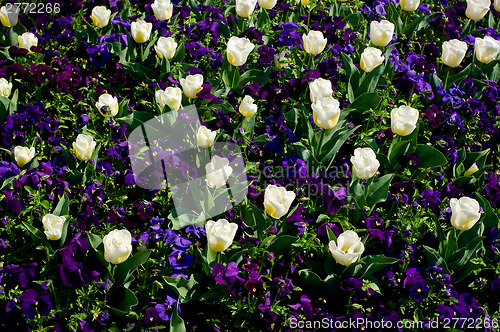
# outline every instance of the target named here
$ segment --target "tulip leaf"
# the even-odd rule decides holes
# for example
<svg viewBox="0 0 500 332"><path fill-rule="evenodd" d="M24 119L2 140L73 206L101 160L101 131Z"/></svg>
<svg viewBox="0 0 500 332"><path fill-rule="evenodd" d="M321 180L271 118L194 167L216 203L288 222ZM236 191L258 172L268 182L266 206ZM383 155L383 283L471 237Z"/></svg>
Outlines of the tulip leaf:
<svg viewBox="0 0 500 332"><path fill-rule="evenodd" d="M499 227L499 218L493 210L489 201L481 195L480 194L476 194L476 195L481 207L483 208L483 215L479 222L482 222L484 225L484 230L483 234L489 234L490 230L495 227Z"/></svg>
<svg viewBox="0 0 500 332"><path fill-rule="evenodd" d="M388 174L383 176L372 181L367 190L366 199L367 205L371 210L378 202L385 202L387 198L390 184L395 174Z"/></svg>
<svg viewBox="0 0 500 332"><path fill-rule="evenodd" d="M289 235L283 235L275 238L274 240L268 248L269 251L275 253L276 255L280 255L288 249L291 249L291 245L297 241L298 237Z"/></svg>
<svg viewBox="0 0 500 332"><path fill-rule="evenodd" d="M61 144L60 147L61 147L61 151L63 154L64 158L66 161L69 169L70 169L73 171L75 171L77 166L75 158L73 155L65 145Z"/></svg>
<svg viewBox="0 0 500 332"><path fill-rule="evenodd" d="M67 195L65 194L63 194L58 203L52 214L56 216L62 216L69 215L69 199Z"/></svg>
<svg viewBox="0 0 500 332"><path fill-rule="evenodd" d="M329 141L325 143L323 149L327 151L326 155L321 158L320 163L328 168L330 167L334 160L338 152L342 146L353 133L361 126L359 125L350 129L346 128L335 135Z"/></svg>
<svg viewBox="0 0 500 332"><path fill-rule="evenodd" d="M351 109L357 111L362 111L377 108L379 104L382 99L376 92L369 92L359 95L347 108L347 109Z"/></svg>
<svg viewBox="0 0 500 332"><path fill-rule="evenodd" d="M415 152L419 157L419 161L416 166L420 168L432 168L446 165L447 161L446 157L439 151L431 146L430 145L418 144L416 148Z"/></svg>
<svg viewBox="0 0 500 332"><path fill-rule="evenodd" d="M31 225L24 222L20 222L28 232L33 239L34 240L38 242L41 242L49 251L52 254L54 251L51 246L45 234L37 228Z"/></svg>
<svg viewBox="0 0 500 332"><path fill-rule="evenodd" d="M178 303L177 301L176 306L172 312L172 315L170 321L170 332L186 332L186 330L185 325L183 320L178 314L178 309L179 301Z"/></svg>
<svg viewBox="0 0 500 332"><path fill-rule="evenodd" d="M136 268L145 263L148 259L151 253L151 250L145 250L138 253L133 256L131 256L125 261L118 265L114 273L115 283L118 286L125 284Z"/></svg>
<svg viewBox="0 0 500 332"><path fill-rule="evenodd" d="M345 53L341 52L343 62L346 73L348 85L347 93L349 98L348 99L352 104L355 100L354 91L358 90L360 75L358 68L354 65L351 57Z"/></svg>
<svg viewBox="0 0 500 332"><path fill-rule="evenodd" d="M427 26L428 22L432 19L432 15L425 15L423 16L419 16L415 18L412 22L408 24L403 28L402 33L408 36L412 36L414 32L417 32L423 28Z"/></svg>
<svg viewBox="0 0 500 332"><path fill-rule="evenodd" d="M59 246L65 245L64 244L65 242L68 234L68 230L70 222L70 220L71 219L67 218L64 223L62 229L61 237L59 242Z"/></svg>
<svg viewBox="0 0 500 332"><path fill-rule="evenodd" d="M327 226L326 229L329 243L330 241L334 241L337 242L337 238L333 232L330 227Z"/></svg>
<svg viewBox="0 0 500 332"><path fill-rule="evenodd" d="M8 98L1 96L0 97L0 123L4 123L8 114L9 114L9 107L10 101Z"/></svg>
<svg viewBox="0 0 500 332"><path fill-rule="evenodd" d="M270 226L270 222L266 219L262 213L256 206L252 205L249 209L243 206L241 208L241 217L243 222L248 226L258 233L260 238L260 234Z"/></svg>
<svg viewBox="0 0 500 332"><path fill-rule="evenodd" d="M241 128L243 129L244 133L245 136L249 137L250 140L253 136L254 129L255 123L255 116L253 116L248 118L245 117L242 121Z"/></svg>
<svg viewBox="0 0 500 332"><path fill-rule="evenodd" d="M362 257L359 261L352 264L346 269L346 272L352 272L353 277L360 278L367 278L379 270L385 267L398 262L399 260L398 258L388 257L381 255L371 255ZM356 264L362 267L360 268L356 268Z"/></svg>
<svg viewBox="0 0 500 332"><path fill-rule="evenodd" d="M179 302L184 303L189 302L192 298L192 293L194 293L199 280L201 279L201 275L197 274L192 274L188 280L181 276L178 276L175 278L164 276L163 278L167 284L174 288L179 296Z"/></svg>
<svg viewBox="0 0 500 332"><path fill-rule="evenodd" d="M150 120L154 118L154 114L147 112L136 111L126 116L117 119L115 120L119 122L128 124L127 129L131 131L141 125Z"/></svg>
<svg viewBox="0 0 500 332"><path fill-rule="evenodd" d="M446 242L446 246L444 247L444 251L442 255L446 261L450 261L450 259L454 256L458 249L457 236L456 231L458 231L454 228L452 228L448 233Z"/></svg>
<svg viewBox="0 0 500 332"><path fill-rule="evenodd" d="M361 83L359 87L356 91L355 96L359 96L365 93L373 92L375 89L377 85L379 80L385 69L385 66L382 64L375 68L365 76Z"/></svg>
<svg viewBox="0 0 500 332"><path fill-rule="evenodd" d="M121 287L119 288L115 288L110 290L107 296L109 300L108 305L109 309L118 316L125 316L130 312L132 307L138 304L138 300L134 293L128 288Z"/></svg>
<svg viewBox="0 0 500 332"><path fill-rule="evenodd" d="M391 22L395 24L395 33L398 35L402 32L403 28L403 22L398 11L396 7L393 3L389 1L388 3L387 10L387 19Z"/></svg>
<svg viewBox="0 0 500 332"><path fill-rule="evenodd" d="M157 73L151 69L150 69L139 63L129 63L131 62L123 64L123 68L127 74L131 77L132 77L137 81L145 82L149 82L157 78Z"/></svg>
<svg viewBox="0 0 500 332"><path fill-rule="evenodd" d="M269 24L270 20L267 10L261 10L261 11L258 18L256 26L258 28L262 28Z"/></svg>

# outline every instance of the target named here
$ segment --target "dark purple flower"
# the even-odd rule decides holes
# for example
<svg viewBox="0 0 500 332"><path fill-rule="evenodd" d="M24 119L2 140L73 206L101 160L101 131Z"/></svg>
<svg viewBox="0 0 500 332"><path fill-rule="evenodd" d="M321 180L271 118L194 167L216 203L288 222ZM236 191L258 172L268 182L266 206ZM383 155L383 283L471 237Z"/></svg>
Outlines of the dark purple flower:
<svg viewBox="0 0 500 332"><path fill-rule="evenodd" d="M33 319L36 311L42 316L47 316L50 312L52 308L53 304L48 293L41 293L34 289L27 289L24 293L20 295L18 299L21 305L21 309L25 316L29 319Z"/></svg>

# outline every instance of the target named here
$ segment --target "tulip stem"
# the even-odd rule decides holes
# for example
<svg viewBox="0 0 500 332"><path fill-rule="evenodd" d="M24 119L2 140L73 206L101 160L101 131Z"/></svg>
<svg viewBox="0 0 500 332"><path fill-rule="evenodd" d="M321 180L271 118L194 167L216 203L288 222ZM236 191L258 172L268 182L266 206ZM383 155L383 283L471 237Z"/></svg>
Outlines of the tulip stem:
<svg viewBox="0 0 500 332"><path fill-rule="evenodd" d="M318 159L321 153L323 142L326 129L325 131L325 129L321 129L320 140L318 146L316 150L317 150L317 153Z"/></svg>

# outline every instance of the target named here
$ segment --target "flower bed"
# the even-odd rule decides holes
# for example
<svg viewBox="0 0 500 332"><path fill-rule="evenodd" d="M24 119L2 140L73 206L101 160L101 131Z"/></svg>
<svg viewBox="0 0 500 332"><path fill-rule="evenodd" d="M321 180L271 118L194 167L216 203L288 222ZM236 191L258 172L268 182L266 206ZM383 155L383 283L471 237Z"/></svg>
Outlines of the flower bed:
<svg viewBox="0 0 500 332"><path fill-rule="evenodd" d="M0 266L0 324L5 331L182 331L399 330L498 330L500 280L498 238L500 203L500 84L500 1L476 0L288 1L263 0L151 1L82 0L15 3L9 0L0 9Z"/></svg>

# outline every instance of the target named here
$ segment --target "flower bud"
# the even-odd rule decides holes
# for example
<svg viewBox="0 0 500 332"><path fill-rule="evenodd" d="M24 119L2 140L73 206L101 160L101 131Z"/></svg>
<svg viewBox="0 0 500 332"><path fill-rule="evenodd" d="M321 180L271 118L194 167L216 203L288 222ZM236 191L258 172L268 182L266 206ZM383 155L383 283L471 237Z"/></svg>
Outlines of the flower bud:
<svg viewBox="0 0 500 332"><path fill-rule="evenodd" d="M91 17L94 25L101 28L106 26L108 25L111 13L111 10L108 9L104 6L95 6L92 11Z"/></svg>
<svg viewBox="0 0 500 332"><path fill-rule="evenodd" d="M353 172L356 177L360 179L368 179L374 176L380 166L380 162L377 160L375 152L370 148L356 148L354 152L354 156L351 157L351 162L353 166Z"/></svg>
<svg viewBox="0 0 500 332"><path fill-rule="evenodd" d="M38 42L38 38L32 33L30 32L26 32L19 36L18 37L19 48L26 49L31 52L30 50L32 46L37 46Z"/></svg>
<svg viewBox="0 0 500 332"><path fill-rule="evenodd" d="M403 10L408 11L414 11L419 7L420 1L421 0L400 0L400 5Z"/></svg>
<svg viewBox="0 0 500 332"><path fill-rule="evenodd" d="M277 1L278 0L258 0L259 6L262 8L269 10L273 8L276 5Z"/></svg>
<svg viewBox="0 0 500 332"><path fill-rule="evenodd" d="M302 4L300 5L302 6L307 6L309 4L309 0L296 0L296 5Z"/></svg>
<svg viewBox="0 0 500 332"><path fill-rule="evenodd" d="M16 9L13 5L8 10L7 6L2 6L0 9L0 20L3 26L8 27L12 27L18 24L18 10L20 9Z"/></svg>
<svg viewBox="0 0 500 332"><path fill-rule="evenodd" d="M480 206L478 201L474 199L467 197L463 197L459 199L453 198L450 201L450 206L452 211L451 220L451 224L456 228L460 230L464 231L468 230L474 226L480 218Z"/></svg>
<svg viewBox="0 0 500 332"><path fill-rule="evenodd" d="M465 13L467 17L475 21L478 21L482 19L488 12L491 4L491 0L467 0L467 5Z"/></svg>
<svg viewBox="0 0 500 332"><path fill-rule="evenodd" d="M28 163L34 158L35 152L35 148L33 147L29 148L20 146L16 146L14 149L14 157L16 162L19 167L22 167Z"/></svg>
<svg viewBox="0 0 500 332"><path fill-rule="evenodd" d="M8 98L11 92L11 91L13 84L8 82L4 77L0 78L0 96Z"/></svg>
<svg viewBox="0 0 500 332"><path fill-rule="evenodd" d="M99 111L104 117L115 117L118 112L118 101L117 97L115 97L107 93L105 93L101 95L100 96L97 103L96 101L96 107Z"/></svg>
<svg viewBox="0 0 500 332"><path fill-rule="evenodd" d="M66 219L64 216L57 216L50 214L46 214L42 219L42 221L44 229L44 233L46 236L48 240L57 240L61 239L63 226Z"/></svg>
<svg viewBox="0 0 500 332"><path fill-rule="evenodd" d="M394 34L395 26L394 24L386 20L379 21L381 22L376 21L372 21L370 25L370 39L372 43L376 46L383 47L387 46L392 39Z"/></svg>
<svg viewBox="0 0 500 332"><path fill-rule="evenodd" d="M131 238L131 234L128 230L122 229L124 230L114 230L110 232L103 238L104 252L104 259L108 262L115 264L119 264L125 261L129 257L132 250Z"/></svg>
<svg viewBox="0 0 500 332"><path fill-rule="evenodd" d="M487 64L496 59L500 52L500 41L497 40L489 36L485 36L484 38L475 38L475 52L477 60L483 63Z"/></svg>
<svg viewBox="0 0 500 332"><path fill-rule="evenodd" d="M451 67L458 67L464 58L466 54L467 50L467 43L456 39L452 39L452 40L444 42L442 46L442 54L441 58L443 63Z"/></svg>
<svg viewBox="0 0 500 332"><path fill-rule="evenodd" d="M240 104L239 109L239 111L243 116L248 118L253 116L257 111L257 106L258 105L254 104L254 100L251 96L246 95Z"/></svg>
<svg viewBox="0 0 500 332"><path fill-rule="evenodd" d="M236 5L235 9L237 14L238 15L242 17L246 17L250 16L253 12L255 8L257 1L258 0L236 0Z"/></svg>
<svg viewBox="0 0 500 332"><path fill-rule="evenodd" d="M340 113L340 104L338 100L331 97L324 97L316 100L316 102L311 106L313 110L313 118L316 125L321 128L326 129L333 129L338 122Z"/></svg>
<svg viewBox="0 0 500 332"><path fill-rule="evenodd" d="M151 6L152 9L157 20L161 21L165 21L170 19L172 17L173 11L173 4L169 1L171 0L155 0Z"/></svg>
<svg viewBox="0 0 500 332"><path fill-rule="evenodd" d="M145 43L150 37L150 36L152 29L152 23L148 23L141 19L131 23L131 30L132 36L135 42L141 44L141 43Z"/></svg>
<svg viewBox="0 0 500 332"><path fill-rule="evenodd" d="M184 94L189 98L197 98L197 93L201 91L204 79L204 77L200 74L196 74L194 75L189 75L185 78L181 78L180 81Z"/></svg>
<svg viewBox="0 0 500 332"><path fill-rule="evenodd" d="M168 105L177 110L181 107L182 96L182 92L180 88L176 87L168 87L164 90L157 90L155 93L155 97L158 104L159 104L160 110L163 110L166 105Z"/></svg>
<svg viewBox="0 0 500 332"><path fill-rule="evenodd" d="M230 223L225 219L220 219L215 222L212 220L208 220L205 226L207 238L207 243L210 249L215 252L221 252L227 249L232 243L235 235L238 229L238 225L235 223Z"/></svg>
<svg viewBox="0 0 500 332"><path fill-rule="evenodd" d="M500 12L500 0L494 0L494 9L498 12Z"/></svg>
<svg viewBox="0 0 500 332"><path fill-rule="evenodd" d="M93 138L94 137L84 134L79 134L77 137L76 142L73 143L73 150L76 156L79 160L86 161L90 160L93 153L95 149L96 143Z"/></svg>
<svg viewBox="0 0 500 332"><path fill-rule="evenodd" d="M212 187L219 188L225 185L227 180L232 173L232 168L229 164L229 160L226 158L222 158L216 155L215 154L212 158L210 163L206 164L205 168L206 172L206 182L209 187L214 188Z"/></svg>
<svg viewBox="0 0 500 332"><path fill-rule="evenodd" d="M207 148L213 145L217 132L209 129L205 126L200 126L197 132L197 142L198 146L203 148Z"/></svg>
<svg viewBox="0 0 500 332"><path fill-rule="evenodd" d="M419 117L419 111L409 106L401 106L396 108L391 111L391 128L394 133L401 136L406 136L411 134L414 130Z"/></svg>
<svg viewBox="0 0 500 332"><path fill-rule="evenodd" d="M321 98L332 97L333 93L332 84L330 80L325 79L321 78L316 78L313 82L309 83L310 97L311 102L314 103L319 99Z"/></svg>
<svg viewBox="0 0 500 332"><path fill-rule="evenodd" d="M366 72L370 72L375 68L381 64L382 64L384 60L384 56L382 56L382 51L379 49L372 47L367 47L363 52L361 55L360 65L361 69L365 71Z"/></svg>
<svg viewBox="0 0 500 332"><path fill-rule="evenodd" d="M361 240L357 233L351 230L347 230L338 236L337 241L333 240L329 242L329 250L336 262L342 265L347 266L357 261L364 251L364 245Z"/></svg>
<svg viewBox="0 0 500 332"><path fill-rule="evenodd" d="M479 170L479 169L476 163L474 163L470 166L471 167L464 172L464 176L469 176L473 174Z"/></svg>
<svg viewBox="0 0 500 332"><path fill-rule="evenodd" d="M293 191L287 191L286 188L273 185L267 185L264 196L264 206L267 213L269 215L273 218L278 219L285 215L288 211L296 195Z"/></svg>
<svg viewBox="0 0 500 332"><path fill-rule="evenodd" d="M308 35L303 34L303 46L306 53L316 55L322 52L324 49L327 43L327 38L324 38L323 33L320 31L316 31L312 30L310 31L309 31Z"/></svg>
<svg viewBox="0 0 500 332"><path fill-rule="evenodd" d="M227 44L227 59L229 63L235 66L241 66L245 64L248 56L253 49L255 45L251 43L249 39L245 38L240 38L233 35L229 40Z"/></svg>
<svg viewBox="0 0 500 332"><path fill-rule="evenodd" d="M175 54L177 46L177 44L173 38L171 37L159 37L159 38L155 47L155 50L157 54L160 58L161 60L164 56L168 59L169 59L173 58Z"/></svg>
<svg viewBox="0 0 500 332"><path fill-rule="evenodd" d="M288 65L287 63L283 63L287 60L287 57L286 57L289 53L289 52L285 50L280 53L273 56L274 60L274 65L280 69L282 69L288 67Z"/></svg>

